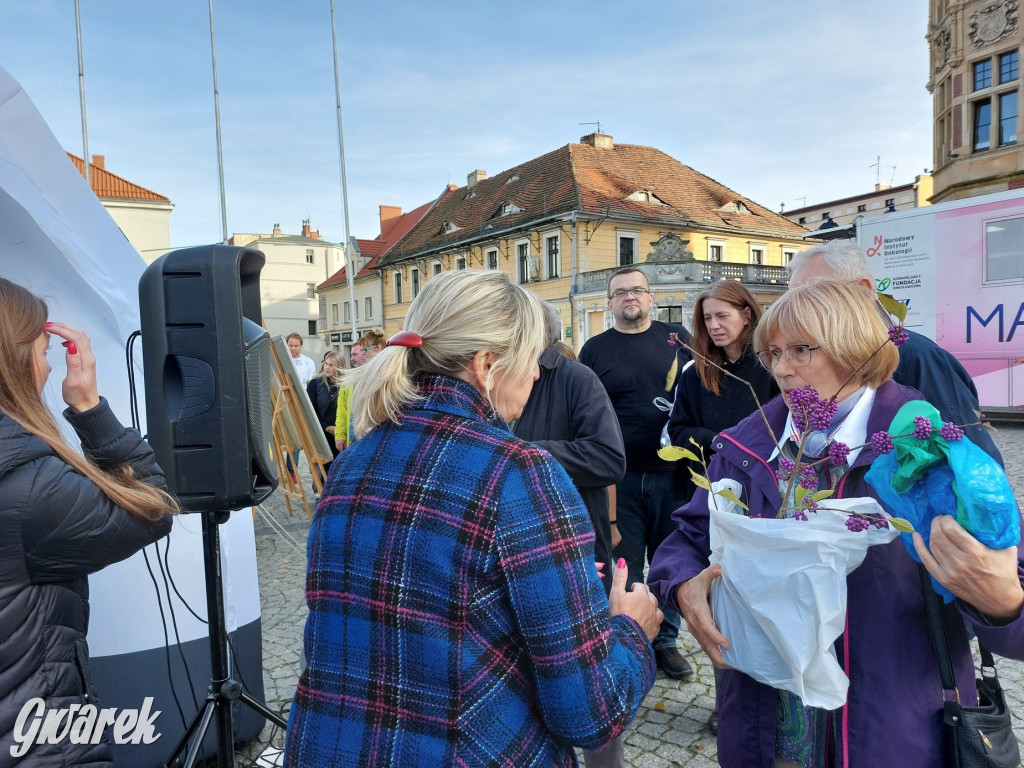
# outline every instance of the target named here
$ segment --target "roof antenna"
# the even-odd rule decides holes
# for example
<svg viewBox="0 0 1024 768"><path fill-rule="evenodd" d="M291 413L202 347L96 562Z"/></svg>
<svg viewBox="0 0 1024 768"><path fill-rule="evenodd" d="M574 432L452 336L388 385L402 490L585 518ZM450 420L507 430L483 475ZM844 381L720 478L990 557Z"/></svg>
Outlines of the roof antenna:
<svg viewBox="0 0 1024 768"><path fill-rule="evenodd" d="M600 121L594 121L590 122L581 122L577 125L596 125L596 133L601 133Z"/></svg>

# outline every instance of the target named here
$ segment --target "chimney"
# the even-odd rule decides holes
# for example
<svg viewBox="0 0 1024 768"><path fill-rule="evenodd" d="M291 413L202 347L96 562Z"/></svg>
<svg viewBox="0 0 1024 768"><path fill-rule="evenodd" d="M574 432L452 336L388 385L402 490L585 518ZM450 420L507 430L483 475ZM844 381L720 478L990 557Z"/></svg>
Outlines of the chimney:
<svg viewBox="0 0 1024 768"><path fill-rule="evenodd" d="M105 155L100 155L94 154L92 157L92 165L101 170L105 170Z"/></svg>
<svg viewBox="0 0 1024 768"><path fill-rule="evenodd" d="M611 135L599 133L592 133L581 138L579 143L585 144L602 149L614 149L613 137Z"/></svg>
<svg viewBox="0 0 1024 768"><path fill-rule="evenodd" d="M379 205L380 233L382 237L388 233L394 226L402 214L402 210L401 206Z"/></svg>
<svg viewBox="0 0 1024 768"><path fill-rule="evenodd" d="M471 188L488 177L485 170L477 169L467 175L467 187Z"/></svg>
<svg viewBox="0 0 1024 768"><path fill-rule="evenodd" d="M309 238L310 236L310 221L307 217L307 219L303 219L302 224L302 236Z"/></svg>
<svg viewBox="0 0 1024 768"><path fill-rule="evenodd" d="M272 236L279 236L281 233L280 224L278 223L273 224Z"/></svg>
<svg viewBox="0 0 1024 768"><path fill-rule="evenodd" d="M320 240L320 236L318 228L317 230L312 230L310 233L310 237L315 240Z"/></svg>

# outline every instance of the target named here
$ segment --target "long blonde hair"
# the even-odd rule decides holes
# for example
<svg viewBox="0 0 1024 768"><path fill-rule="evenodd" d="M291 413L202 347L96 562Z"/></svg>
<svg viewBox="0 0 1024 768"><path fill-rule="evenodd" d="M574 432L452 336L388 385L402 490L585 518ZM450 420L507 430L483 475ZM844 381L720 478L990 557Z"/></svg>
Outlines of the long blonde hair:
<svg viewBox="0 0 1024 768"><path fill-rule="evenodd" d="M528 375L545 346L544 322L539 306L524 289L510 281L504 272L475 270L457 270L437 275L431 279L410 306L403 328L423 337L422 347L388 347L363 366L343 374L345 381L353 384L352 410L357 438L387 420L398 422L401 410L420 398L414 377L419 373L434 373L456 376L463 374L478 351L490 351L497 357L491 369L492 374L503 372L514 378Z"/></svg>
<svg viewBox="0 0 1024 768"><path fill-rule="evenodd" d="M76 471L94 483L108 499L134 516L152 521L177 511L177 503L170 495L137 479L130 465L122 464L103 470L73 449L63 437L52 414L43 402L36 385L34 375L33 344L44 331L48 309L44 302L23 288L0 277L0 411L16 421L31 434L45 442L57 456Z"/></svg>

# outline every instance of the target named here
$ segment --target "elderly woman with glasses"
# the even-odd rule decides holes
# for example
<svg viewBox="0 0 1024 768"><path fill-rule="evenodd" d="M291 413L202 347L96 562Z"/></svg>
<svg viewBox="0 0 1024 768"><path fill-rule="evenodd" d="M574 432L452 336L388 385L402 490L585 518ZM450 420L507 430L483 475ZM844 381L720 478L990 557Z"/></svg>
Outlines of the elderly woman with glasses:
<svg viewBox="0 0 1024 768"><path fill-rule="evenodd" d="M833 645L838 660L851 681L846 704L833 712L805 707L797 696L770 687L724 665L721 649L744 642L744 637L724 637L716 627L707 602L712 581L722 573L719 565L710 565L708 493L698 489L692 501L674 514L681 527L658 549L648 579L653 592L670 606L678 606L695 638L723 673L719 694L719 764L728 767L901 765L905 768L938 768L943 765L943 694L931 646L918 567L899 540L870 548L862 565L849 574L846 630ZM829 456L828 445L837 440L854 449L839 466L828 458L820 466L818 487L834 489L834 498L876 496L863 477L877 455L867 437L887 429L900 407L920 394L891 381L899 356L868 295L851 282L825 280L792 288L764 314L753 339L760 360L770 370L783 394L715 440L716 454L708 470L712 482L726 476L742 483L742 498L753 517L775 517L784 491L775 474L781 457L796 457L789 397L800 387L813 386L823 398L835 395L839 408L828 427L811 435L805 450L813 458ZM961 699L966 704L976 703L973 663L964 622L971 624L983 644L995 654L1024 658L1024 567L1024 552L1018 547L992 551L978 542L949 516L939 516L932 527L929 549L915 532L915 547L932 576L955 594L957 600L942 606Z"/></svg>

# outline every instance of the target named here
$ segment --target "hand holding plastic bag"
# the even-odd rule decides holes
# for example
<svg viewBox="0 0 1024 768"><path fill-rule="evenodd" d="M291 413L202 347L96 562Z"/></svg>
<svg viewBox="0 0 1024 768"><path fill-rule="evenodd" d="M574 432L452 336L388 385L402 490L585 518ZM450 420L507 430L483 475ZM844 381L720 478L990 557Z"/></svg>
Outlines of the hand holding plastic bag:
<svg viewBox="0 0 1024 768"><path fill-rule="evenodd" d="M877 516L883 509L870 497L827 501L807 521L746 517L739 506L719 496L709 495L711 562L721 563L723 575L712 584L712 610L716 625L732 646L723 652L724 662L758 681L799 695L805 705L834 710L845 703L849 682L838 663L831 645L844 629L847 600L846 576L863 562L869 546L889 542L897 535L894 530L871 528L855 534L845 527L848 511ZM728 489L738 496L742 489L737 481L726 479L713 483L713 491Z"/></svg>

